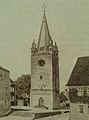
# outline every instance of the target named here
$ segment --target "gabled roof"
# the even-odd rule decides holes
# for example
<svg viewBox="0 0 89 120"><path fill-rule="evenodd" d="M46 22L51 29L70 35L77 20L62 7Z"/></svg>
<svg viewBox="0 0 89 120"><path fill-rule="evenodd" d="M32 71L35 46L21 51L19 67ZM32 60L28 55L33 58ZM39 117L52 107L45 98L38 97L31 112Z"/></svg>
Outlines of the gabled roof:
<svg viewBox="0 0 89 120"><path fill-rule="evenodd" d="M41 28L38 42L38 47L37 45L38 50L42 47L46 48L48 45L50 39L51 39L48 26L46 18L45 11L44 12Z"/></svg>
<svg viewBox="0 0 89 120"><path fill-rule="evenodd" d="M67 85L68 86L78 86L89 85L89 57L79 57L72 72L68 82Z"/></svg>
<svg viewBox="0 0 89 120"><path fill-rule="evenodd" d="M10 71L0 66L0 69L7 72L11 72Z"/></svg>

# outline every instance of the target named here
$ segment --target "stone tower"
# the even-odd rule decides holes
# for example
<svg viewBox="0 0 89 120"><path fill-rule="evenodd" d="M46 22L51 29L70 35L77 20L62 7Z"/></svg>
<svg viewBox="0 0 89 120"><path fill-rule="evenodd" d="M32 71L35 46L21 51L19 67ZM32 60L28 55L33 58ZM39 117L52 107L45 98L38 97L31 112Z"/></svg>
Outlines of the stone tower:
<svg viewBox="0 0 89 120"><path fill-rule="evenodd" d="M33 41L31 51L31 106L34 107L41 107L49 109L58 109L59 107L59 64L58 51L58 47L56 43L54 44L49 32L49 30L45 13L45 11L44 11L42 23L40 32L39 39L37 45L36 44L35 40Z"/></svg>

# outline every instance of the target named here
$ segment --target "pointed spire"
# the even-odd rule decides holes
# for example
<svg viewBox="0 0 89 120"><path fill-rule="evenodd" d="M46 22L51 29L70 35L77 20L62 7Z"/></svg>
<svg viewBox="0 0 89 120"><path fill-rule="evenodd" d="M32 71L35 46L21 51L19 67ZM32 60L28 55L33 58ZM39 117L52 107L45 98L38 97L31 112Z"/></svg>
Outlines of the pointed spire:
<svg viewBox="0 0 89 120"><path fill-rule="evenodd" d="M43 47L45 48L43 49L46 49L48 45L50 39L51 39L48 26L45 13L45 9L44 11L43 18L41 28L38 42L38 47L37 45L38 50Z"/></svg>
<svg viewBox="0 0 89 120"><path fill-rule="evenodd" d="M32 48L36 48L36 43L34 38L32 45Z"/></svg>
<svg viewBox="0 0 89 120"><path fill-rule="evenodd" d="M55 49L58 49L57 43L55 41Z"/></svg>

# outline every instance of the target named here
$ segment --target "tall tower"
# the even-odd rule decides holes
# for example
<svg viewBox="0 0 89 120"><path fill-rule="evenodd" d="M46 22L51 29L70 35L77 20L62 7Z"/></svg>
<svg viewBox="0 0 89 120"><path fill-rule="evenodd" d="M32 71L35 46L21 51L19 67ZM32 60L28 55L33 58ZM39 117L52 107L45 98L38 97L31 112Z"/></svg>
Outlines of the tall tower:
<svg viewBox="0 0 89 120"><path fill-rule="evenodd" d="M37 45L36 44L35 40L33 41L31 51L31 106L34 107L43 107L49 109L58 109L59 107L59 64L58 51L58 47L56 43L54 44L49 32L49 30L45 13L45 9L44 12L42 22L39 38Z"/></svg>

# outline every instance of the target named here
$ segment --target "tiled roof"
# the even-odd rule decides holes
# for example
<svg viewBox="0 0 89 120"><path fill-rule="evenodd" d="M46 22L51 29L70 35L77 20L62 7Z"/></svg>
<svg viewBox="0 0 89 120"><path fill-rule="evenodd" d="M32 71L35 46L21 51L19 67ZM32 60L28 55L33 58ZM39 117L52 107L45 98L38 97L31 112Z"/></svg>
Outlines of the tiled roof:
<svg viewBox="0 0 89 120"><path fill-rule="evenodd" d="M76 86L89 85L89 57L79 57L72 72L68 82L67 85L68 86Z"/></svg>

